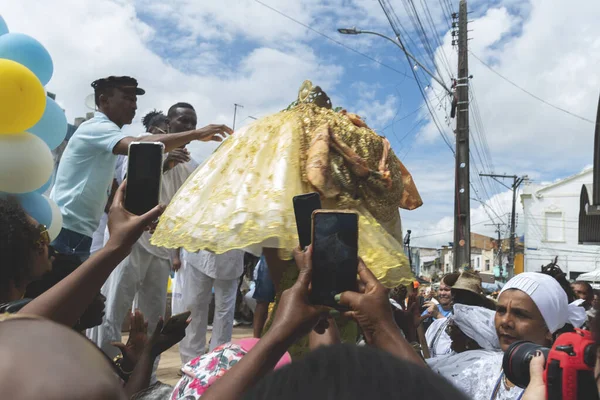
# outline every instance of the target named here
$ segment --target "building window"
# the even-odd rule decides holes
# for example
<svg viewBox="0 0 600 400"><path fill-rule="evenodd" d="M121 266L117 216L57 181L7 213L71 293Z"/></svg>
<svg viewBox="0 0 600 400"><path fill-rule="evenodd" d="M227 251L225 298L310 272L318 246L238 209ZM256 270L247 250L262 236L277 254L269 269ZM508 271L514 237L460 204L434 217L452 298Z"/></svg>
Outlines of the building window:
<svg viewBox="0 0 600 400"><path fill-rule="evenodd" d="M544 220L545 226L545 241L550 242L564 242L564 224L562 212L545 212L545 216Z"/></svg>
<svg viewBox="0 0 600 400"><path fill-rule="evenodd" d="M479 271L480 267L480 258L477 258L476 261L476 267Z"/></svg>
<svg viewBox="0 0 600 400"><path fill-rule="evenodd" d="M486 260L485 263L485 271L489 271L490 269L490 260Z"/></svg>

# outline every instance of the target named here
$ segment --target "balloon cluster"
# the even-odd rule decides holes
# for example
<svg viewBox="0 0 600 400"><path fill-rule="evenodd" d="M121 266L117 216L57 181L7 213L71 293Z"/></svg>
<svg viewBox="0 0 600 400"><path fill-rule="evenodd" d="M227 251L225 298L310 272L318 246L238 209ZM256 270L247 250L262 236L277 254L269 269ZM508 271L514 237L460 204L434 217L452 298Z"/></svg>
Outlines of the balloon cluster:
<svg viewBox="0 0 600 400"><path fill-rule="evenodd" d="M40 223L47 226L52 240L56 238L62 227L62 218L58 205L42 194L51 186L54 163L51 150L59 146L65 138L68 126L65 113L55 101L46 95L45 85L50 81L53 73L53 63L49 53L42 44L30 36L18 33L9 33L6 23L0 15L0 192L17 197L25 211Z"/></svg>

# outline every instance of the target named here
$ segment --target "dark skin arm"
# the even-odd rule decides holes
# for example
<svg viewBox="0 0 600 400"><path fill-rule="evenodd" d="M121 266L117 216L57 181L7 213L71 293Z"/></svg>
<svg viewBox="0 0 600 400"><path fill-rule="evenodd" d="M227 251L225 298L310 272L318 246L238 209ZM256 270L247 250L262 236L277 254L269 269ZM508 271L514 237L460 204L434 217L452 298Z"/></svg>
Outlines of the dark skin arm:
<svg viewBox="0 0 600 400"><path fill-rule="evenodd" d="M327 309L312 305L308 302L309 288L311 277L310 250L302 253L298 248L294 254L300 273L296 282L291 288L283 292L280 302L272 327L255 346L252 350L245 355L235 366L209 388L202 397L206 400L233 400L242 398L243 394L258 382L265 375L272 370L288 348L299 338L310 332L322 317L327 315Z"/></svg>
<svg viewBox="0 0 600 400"><path fill-rule="evenodd" d="M161 317L152 335L148 340L124 389L129 399L136 393L149 387L154 363L158 356L182 340L185 336L185 330L189 324L191 319L175 325L171 324L172 329L167 333L162 332L164 323Z"/></svg>
<svg viewBox="0 0 600 400"><path fill-rule="evenodd" d="M392 312L389 304L388 291L375 277L371 271L366 267L362 260L359 260L358 273L361 281L359 285L362 293L352 292L345 292L340 295L339 303L351 309L351 311L346 312L345 316L355 319L361 327L368 343L402 359L413 362L422 366L423 362L403 336L393 318Z"/></svg>
<svg viewBox="0 0 600 400"><path fill-rule="evenodd" d="M165 152L169 152L175 149L186 145L195 140L204 141L215 141L220 142L233 132L230 128L224 125L209 125L199 129L179 133L163 134L155 134L137 138L133 137L126 137L119 141L113 149L113 153L119 155L128 155L129 145L133 142L160 142L164 144L165 148Z"/></svg>
<svg viewBox="0 0 600 400"><path fill-rule="evenodd" d="M124 209L123 202L126 184L126 180L117 191L109 213L108 225L111 236L106 246L93 255L73 272L47 291L33 300L20 310L21 313L40 316L71 327L75 325L77 321L94 299L104 283L114 269L129 253L133 244L137 241L143 232L151 227L153 221L157 220L164 210L164 206L159 205L147 213L141 216L135 216Z"/></svg>

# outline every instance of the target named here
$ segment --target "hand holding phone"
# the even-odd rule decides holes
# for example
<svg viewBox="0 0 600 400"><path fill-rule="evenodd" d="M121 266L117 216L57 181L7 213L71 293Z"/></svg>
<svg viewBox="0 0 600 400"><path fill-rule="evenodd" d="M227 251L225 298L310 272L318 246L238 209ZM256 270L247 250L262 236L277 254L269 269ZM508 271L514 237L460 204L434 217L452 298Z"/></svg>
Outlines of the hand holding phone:
<svg viewBox="0 0 600 400"><path fill-rule="evenodd" d="M179 314L173 315L167 320L163 327L161 331L162 334L170 334L176 331L182 327L187 327L187 321L191 315L191 311L186 311Z"/></svg>
<svg viewBox="0 0 600 400"><path fill-rule="evenodd" d="M125 197L125 208L130 212L136 215L142 215L149 211L159 204L162 180L164 144L157 142L134 142L129 145L127 176L127 185Z"/></svg>
<svg viewBox="0 0 600 400"><path fill-rule="evenodd" d="M337 294L347 291L357 291L358 251L358 214L351 211L341 211L320 210L313 212L313 229L312 278L311 301L314 304L340 308L334 298Z"/></svg>

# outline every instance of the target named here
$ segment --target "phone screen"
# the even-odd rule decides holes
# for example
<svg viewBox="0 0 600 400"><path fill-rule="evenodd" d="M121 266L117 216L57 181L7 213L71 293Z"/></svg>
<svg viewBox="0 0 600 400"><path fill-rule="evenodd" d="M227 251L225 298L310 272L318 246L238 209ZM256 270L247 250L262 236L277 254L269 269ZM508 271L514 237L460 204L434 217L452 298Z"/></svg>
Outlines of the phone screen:
<svg viewBox="0 0 600 400"><path fill-rule="evenodd" d="M137 215L141 215L149 211L159 204L161 187L162 169L164 146L160 143L149 143L130 143L129 150L127 176L127 184L125 200L125 208L132 213Z"/></svg>
<svg viewBox="0 0 600 400"><path fill-rule="evenodd" d="M313 242L311 303L339 308L333 297L337 294L346 291L357 291L358 243L358 215L354 213L324 212L315 212L313 216Z"/></svg>
<svg viewBox="0 0 600 400"><path fill-rule="evenodd" d="M293 200L295 216L299 239L300 248L303 249L311 244L311 240L312 214L314 211L322 208L319 193L309 193L293 197Z"/></svg>

